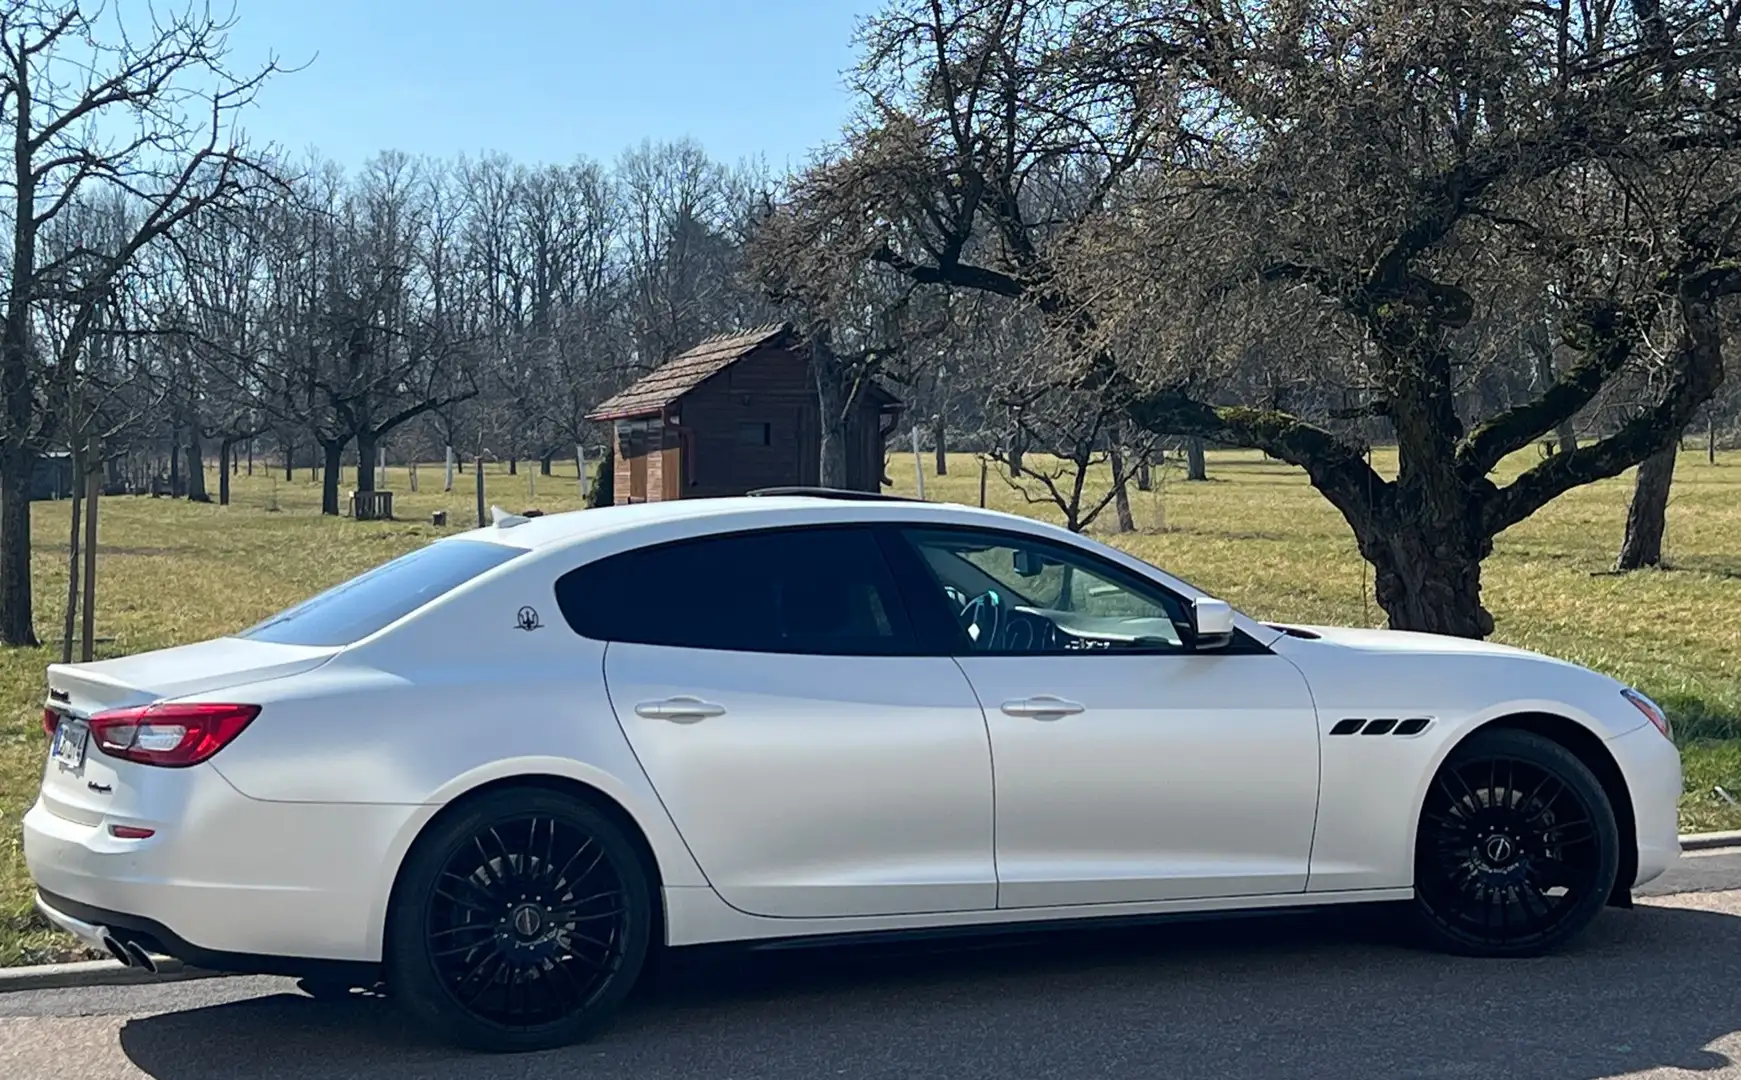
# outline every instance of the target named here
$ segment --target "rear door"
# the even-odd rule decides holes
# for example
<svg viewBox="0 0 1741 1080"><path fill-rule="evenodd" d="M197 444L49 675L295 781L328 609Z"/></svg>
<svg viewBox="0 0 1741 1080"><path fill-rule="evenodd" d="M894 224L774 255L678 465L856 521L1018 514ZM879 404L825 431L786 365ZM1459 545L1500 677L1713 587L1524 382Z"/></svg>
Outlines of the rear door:
<svg viewBox="0 0 1741 1080"><path fill-rule="evenodd" d="M637 756L711 884L732 907L763 916L811 917L986 910L996 907L990 748L983 715L966 677L949 656L923 654L874 531L858 527L808 527L712 536L612 556L573 571L558 582L559 605L577 633L606 642L605 675L612 705Z"/></svg>

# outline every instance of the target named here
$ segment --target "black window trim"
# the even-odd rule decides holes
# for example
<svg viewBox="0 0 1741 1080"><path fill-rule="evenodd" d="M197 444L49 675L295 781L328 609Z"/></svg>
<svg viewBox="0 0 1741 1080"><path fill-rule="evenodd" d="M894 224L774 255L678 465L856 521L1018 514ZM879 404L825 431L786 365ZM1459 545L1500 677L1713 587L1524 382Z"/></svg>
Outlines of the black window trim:
<svg viewBox="0 0 1741 1080"><path fill-rule="evenodd" d="M1161 583L1088 550L1050 538L1009 529L944 522L903 521L886 526L885 544L899 549L900 555L886 558L892 567L899 565L905 571L897 580L907 595L903 598L917 632L921 628L917 612L925 610L926 638L934 644L938 614L946 621L946 655L961 657L1136 656L1171 657L1241 655L1273 655L1273 651L1236 626L1231 642L1218 649L1200 650L1190 648L1128 648L1058 652L976 650L969 647L955 614L949 612L938 585L916 548L912 533L960 534L1018 546L1049 548L1067 552L1094 572L1140 595L1159 592L1188 610L1192 602Z"/></svg>
<svg viewBox="0 0 1741 1080"><path fill-rule="evenodd" d="M935 633L921 633L911 610L909 590L889 558L890 546L876 521L816 522L728 529L625 548L573 566L558 575L551 586L564 622L578 638L603 644L638 644L656 648L690 649L718 653L739 652L755 655L830 657L949 657L948 651L934 651ZM561 582L583 569L619 556L650 553L726 539L799 532L850 532L866 533L881 552L885 569L893 589L888 598L892 606L885 612L894 632L889 650L821 652L809 649L720 649L709 646L658 644L589 636L579 629L562 600Z"/></svg>

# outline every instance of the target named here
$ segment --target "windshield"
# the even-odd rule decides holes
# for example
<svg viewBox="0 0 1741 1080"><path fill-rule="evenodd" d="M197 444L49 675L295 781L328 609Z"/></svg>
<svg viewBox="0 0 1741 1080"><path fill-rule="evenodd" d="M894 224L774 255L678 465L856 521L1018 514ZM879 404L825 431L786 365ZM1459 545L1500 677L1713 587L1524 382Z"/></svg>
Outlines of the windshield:
<svg viewBox="0 0 1741 1080"><path fill-rule="evenodd" d="M240 633L238 637L277 644L336 647L351 644L385 627L483 573L524 553L524 549L481 541L449 540L436 542L380 566L282 612Z"/></svg>

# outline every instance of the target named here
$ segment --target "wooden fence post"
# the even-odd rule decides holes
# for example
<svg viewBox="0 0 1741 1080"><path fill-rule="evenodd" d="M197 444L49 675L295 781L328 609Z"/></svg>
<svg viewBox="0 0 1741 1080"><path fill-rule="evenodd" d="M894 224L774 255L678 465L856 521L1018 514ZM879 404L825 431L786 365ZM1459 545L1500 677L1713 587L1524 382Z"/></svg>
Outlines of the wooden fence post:
<svg viewBox="0 0 1741 1080"><path fill-rule="evenodd" d="M484 464L484 457L480 455L476 458L475 477L477 524L480 529L487 524L485 497Z"/></svg>
<svg viewBox="0 0 1741 1080"><path fill-rule="evenodd" d="M90 662L94 657L94 611L98 530L98 511L101 486L98 474L93 471L85 475L86 491L84 558L85 562L81 649L81 662Z"/></svg>

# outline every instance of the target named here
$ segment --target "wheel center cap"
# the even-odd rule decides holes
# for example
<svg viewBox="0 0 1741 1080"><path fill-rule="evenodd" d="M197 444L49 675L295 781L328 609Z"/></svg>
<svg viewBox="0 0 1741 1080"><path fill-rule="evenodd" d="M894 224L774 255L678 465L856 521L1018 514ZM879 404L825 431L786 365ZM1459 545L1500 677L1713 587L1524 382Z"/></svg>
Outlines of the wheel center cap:
<svg viewBox="0 0 1741 1080"><path fill-rule="evenodd" d="M1493 835L1486 840L1484 850L1487 860L1494 865L1503 865L1511 861L1516 853L1516 845L1509 837L1502 835Z"/></svg>
<svg viewBox="0 0 1741 1080"><path fill-rule="evenodd" d="M532 904L523 904L514 909L510 917L510 922L517 934L525 938L535 937L544 926L544 917L540 908Z"/></svg>

